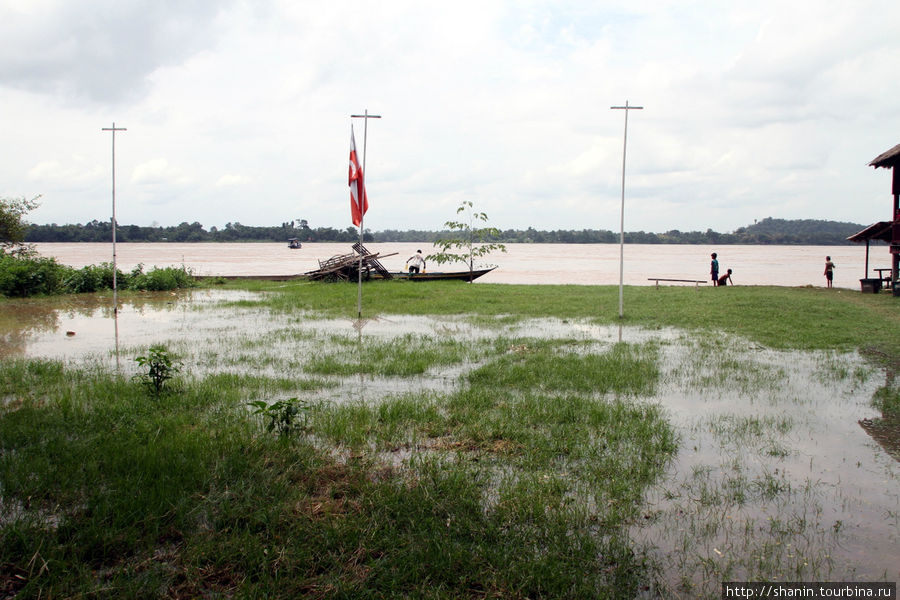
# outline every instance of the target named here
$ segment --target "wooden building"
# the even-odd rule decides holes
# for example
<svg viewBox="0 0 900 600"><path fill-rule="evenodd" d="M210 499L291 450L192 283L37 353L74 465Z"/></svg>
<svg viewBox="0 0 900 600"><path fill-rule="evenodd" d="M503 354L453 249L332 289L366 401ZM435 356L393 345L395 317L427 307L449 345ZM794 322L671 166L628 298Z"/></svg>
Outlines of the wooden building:
<svg viewBox="0 0 900 600"><path fill-rule="evenodd" d="M888 242L892 261L890 277L888 282L897 296L898 268L900 264L900 143L871 161L869 167L892 169L892 193L893 197L890 221L882 221L874 224L848 238L850 241L859 242L865 241L867 245L866 256L866 270L865 277L869 279L869 244L872 239Z"/></svg>

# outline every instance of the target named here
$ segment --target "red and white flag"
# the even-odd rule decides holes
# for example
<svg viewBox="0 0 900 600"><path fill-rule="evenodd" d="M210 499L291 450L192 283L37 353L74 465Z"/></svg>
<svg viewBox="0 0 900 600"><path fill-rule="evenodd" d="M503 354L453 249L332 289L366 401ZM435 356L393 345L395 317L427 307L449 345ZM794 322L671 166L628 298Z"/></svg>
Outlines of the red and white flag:
<svg viewBox="0 0 900 600"><path fill-rule="evenodd" d="M351 213L352 221L355 226L360 226L363 216L368 211L368 202L364 182L364 174L358 160L352 123L351 125L351 139L349 165L349 177L348 182L350 190L351 204Z"/></svg>

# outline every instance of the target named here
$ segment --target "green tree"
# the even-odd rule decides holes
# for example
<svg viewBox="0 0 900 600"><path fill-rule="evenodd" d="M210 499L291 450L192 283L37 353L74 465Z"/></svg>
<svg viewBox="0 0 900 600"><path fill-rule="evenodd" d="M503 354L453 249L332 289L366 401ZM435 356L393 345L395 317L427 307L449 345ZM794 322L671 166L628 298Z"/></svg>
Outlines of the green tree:
<svg viewBox="0 0 900 600"><path fill-rule="evenodd" d="M500 231L493 227L475 227L478 222L487 223L488 217L486 213L475 211L472 201L463 201L456 211L458 215L463 213L466 220L458 221L446 221L445 225L451 233L451 237L441 238L434 241L433 245L441 251L426 258L439 264L458 262L466 263L471 273L474 269L475 259L483 257L495 250L506 252L505 245L492 241L500 237Z"/></svg>
<svg viewBox="0 0 900 600"><path fill-rule="evenodd" d="M0 198L0 254L25 254L29 253L29 248L24 242L26 230L28 226L23 219L24 215L38 206L40 195L30 200L23 198Z"/></svg>

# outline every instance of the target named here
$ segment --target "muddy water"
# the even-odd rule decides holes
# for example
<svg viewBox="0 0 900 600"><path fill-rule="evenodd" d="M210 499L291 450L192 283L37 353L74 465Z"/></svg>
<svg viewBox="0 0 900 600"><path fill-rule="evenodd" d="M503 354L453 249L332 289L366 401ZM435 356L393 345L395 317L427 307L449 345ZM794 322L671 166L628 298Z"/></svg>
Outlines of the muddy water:
<svg viewBox="0 0 900 600"><path fill-rule="evenodd" d="M621 340L633 343L657 339L663 347L662 378L656 399L679 432L682 445L665 478L647 494L646 514L631 531L636 543L662 570L664 595L718 597L720 581L752 579L755 572L781 572L783 580L897 580L900 575L900 467L887 444L861 425L883 417L870 404L874 392L886 383L885 375L854 354L776 352L737 340L708 342L674 330L655 331L601 326L579 321L533 320L485 326L464 318L389 316L362 321L321 319L313 315L274 316L256 309L218 304L253 297L248 291L190 290L125 297L114 320L109 297L86 295L61 298L9 301L0 306L0 358L39 357L59 359L71 364L100 364L128 375L136 371L133 358L153 343L165 343L183 358L188 372L249 371L302 377L304 361L335 342L333 336L364 343L412 334L464 341L509 337L562 337L591 341L599 349ZM472 365L461 365L412 377L330 377L334 385L322 391L295 393L333 401L362 400L371 403L391 394L419 390L450 391Z"/></svg>
<svg viewBox="0 0 900 600"><path fill-rule="evenodd" d="M113 319L112 297L96 295L73 295L56 298L40 298L9 301L0 306L0 358L22 357L59 359L74 362L115 357L116 348L145 347L155 342L184 337L200 337L212 327L234 328L237 324L229 313L218 315L212 312L200 312L203 307L226 300L238 300L250 297L247 293L236 291L223 292L219 290L203 291L188 291L148 293L119 299L118 319Z"/></svg>
<svg viewBox="0 0 900 600"><path fill-rule="evenodd" d="M703 597L719 597L721 580L748 580L765 565L777 564L783 580L812 581L898 580L900 572L900 455L896 455L897 423L885 423L870 401L878 388L886 384L885 375L854 354L782 352L759 348L710 357L703 367L688 364L692 343L668 346L666 383L657 398L681 433L680 449L666 478L648 493L645 518L632 530L635 537L653 547L652 556L659 561L670 587L655 591L665 596L691 590ZM894 426L893 439L876 439L859 422ZM721 362L739 356L739 368L731 370ZM714 381L712 386L696 385L702 381ZM689 548L688 559L681 551Z"/></svg>

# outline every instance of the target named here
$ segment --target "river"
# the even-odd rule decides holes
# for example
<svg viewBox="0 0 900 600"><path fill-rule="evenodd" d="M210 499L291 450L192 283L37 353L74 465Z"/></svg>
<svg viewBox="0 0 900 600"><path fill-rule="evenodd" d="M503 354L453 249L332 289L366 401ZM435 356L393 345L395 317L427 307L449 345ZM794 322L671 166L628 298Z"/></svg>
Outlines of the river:
<svg viewBox="0 0 900 600"><path fill-rule="evenodd" d="M836 264L834 286L860 290L859 279L865 277L866 246L659 245L629 244L624 246L624 281L626 285L654 285L648 277L708 280L710 254L717 251L721 274L731 267L734 285L824 286L824 260L828 254ZM117 243L116 248L119 270L128 271L142 263L145 268L183 265L199 276L232 275L294 275L317 269L319 260L353 252L348 243L305 243L301 249L293 250L281 243ZM482 283L611 285L619 283L619 246L615 244L507 244L507 253L494 252L484 262L499 265L498 269L477 280ZM61 263L76 267L112 261L111 243L35 243L40 255L54 257ZM426 255L436 250L427 243L368 243L366 248L383 256L381 262L390 270L403 270L405 260L421 248ZM874 246L870 251L869 276L876 276L872 269L890 267L890 254L885 246ZM462 270L462 265L438 266L429 262L428 270Z"/></svg>

